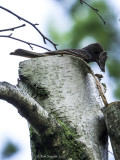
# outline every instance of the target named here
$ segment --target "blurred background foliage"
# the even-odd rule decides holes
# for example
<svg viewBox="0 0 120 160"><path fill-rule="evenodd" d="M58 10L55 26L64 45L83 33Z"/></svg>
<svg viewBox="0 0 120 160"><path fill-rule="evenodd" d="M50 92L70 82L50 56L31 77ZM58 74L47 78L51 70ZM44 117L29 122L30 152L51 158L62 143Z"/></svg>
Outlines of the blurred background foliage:
<svg viewBox="0 0 120 160"><path fill-rule="evenodd" d="M51 17L51 21L49 23L48 32L54 42L59 44L58 49L73 48L80 48L85 46L91 43L97 42L101 43L104 48L108 53L107 68L109 72L109 78L113 79L114 81L114 96L119 99L120 97L120 59L119 42L120 38L119 35L119 31L116 23L120 23L118 15L114 12L114 10L110 4L104 0L95 0L90 2L86 2L88 3L93 7L98 9L100 14L106 22L105 26L104 24L97 14L89 7L83 3L82 5L79 0L70 1L66 0L52 0L57 2L62 7L64 12L64 17L63 15L62 20L63 21L59 23L55 22L60 20L59 16L57 20Z"/></svg>
<svg viewBox="0 0 120 160"><path fill-rule="evenodd" d="M2 160L7 159L8 159L18 152L20 151L20 146L19 148L18 144L16 144L9 139L7 140L6 141L6 142L3 147L1 152L1 156Z"/></svg>

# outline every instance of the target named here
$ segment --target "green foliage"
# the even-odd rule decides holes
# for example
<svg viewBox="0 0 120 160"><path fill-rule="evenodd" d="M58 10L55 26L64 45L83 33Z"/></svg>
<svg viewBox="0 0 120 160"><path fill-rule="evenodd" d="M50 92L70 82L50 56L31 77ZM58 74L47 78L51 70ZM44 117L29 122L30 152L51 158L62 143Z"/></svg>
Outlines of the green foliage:
<svg viewBox="0 0 120 160"><path fill-rule="evenodd" d="M120 82L118 85L117 83L117 89L116 87L115 94L116 98L120 99Z"/></svg>
<svg viewBox="0 0 120 160"><path fill-rule="evenodd" d="M113 60L109 60L107 64L109 71L110 78L111 76L114 80L115 86L115 93L114 94L117 99L120 99L120 61L117 59L111 59Z"/></svg>
<svg viewBox="0 0 120 160"><path fill-rule="evenodd" d="M118 60L120 57L118 50L119 44L119 37L118 30L116 24L116 18L117 16L111 8L106 2L107 1L96 0L98 1L89 2L85 1L88 3L93 7L98 9L99 13L106 22L105 26L102 21L98 15L89 7L83 3L84 4L80 4L80 1L77 0L72 3L68 3L68 1L62 1L56 0L62 7L64 11L68 21L66 22L61 17L61 23L62 25L57 26L55 22L52 19L50 24L49 25L49 32L52 38L55 42L59 44L60 48L58 49L65 48L80 48L91 43L98 42L102 44L105 50L107 50L108 54L108 61L107 66L110 73L110 76L115 80L117 90L116 89L115 94L115 95L120 98L120 95L118 91L120 89L118 81L120 77L120 65ZM112 62L111 60L109 57L112 57ZM64 30L64 26L68 26L65 28ZM113 54L114 52L114 56L112 56Z"/></svg>
<svg viewBox="0 0 120 160"><path fill-rule="evenodd" d="M19 151L19 147L12 142L10 141L8 141L5 145L2 152L2 158L4 158L2 159L7 158L12 156Z"/></svg>
<svg viewBox="0 0 120 160"><path fill-rule="evenodd" d="M115 60L109 60L109 62L107 64L109 69L109 73L111 77L115 77L113 78L117 80L118 79L119 81L120 77L120 64L119 60L113 59Z"/></svg>
<svg viewBox="0 0 120 160"><path fill-rule="evenodd" d="M55 42L56 41L62 48L79 48L81 47L80 44L86 37L92 37L94 40L99 42L102 43L106 50L107 49L108 49L113 41L113 38L115 41L117 33L114 29L114 25L111 20L116 18L111 14L111 10L109 9L108 5L103 2L104 1L99 1L92 4L93 7L98 8L99 8L100 12L100 13L107 21L106 25L104 25L102 21L94 11L90 8L84 5L85 4L81 5L78 0L68 11L66 14L68 14L69 21L71 21L71 28L69 25L68 30L69 31L64 32L64 28L63 27L63 32L61 33L58 28L55 27L54 21L51 21L50 28L49 27L51 35L51 36ZM112 39L109 38L112 37Z"/></svg>

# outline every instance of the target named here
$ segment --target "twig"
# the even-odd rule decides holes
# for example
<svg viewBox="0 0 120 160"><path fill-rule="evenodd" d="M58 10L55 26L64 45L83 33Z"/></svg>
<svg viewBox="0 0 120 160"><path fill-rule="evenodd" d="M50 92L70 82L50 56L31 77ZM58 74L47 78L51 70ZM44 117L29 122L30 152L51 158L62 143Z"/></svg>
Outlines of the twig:
<svg viewBox="0 0 120 160"><path fill-rule="evenodd" d="M0 37L8 38L16 40L26 44L30 46L29 47L33 50L33 47L31 46L36 46L40 48L42 48L48 51L50 51L50 50L42 46L29 42L23 40L13 37L12 38L12 34L8 35L0 35Z"/></svg>
<svg viewBox="0 0 120 160"><path fill-rule="evenodd" d="M34 28L36 29L34 30L38 30L37 31L42 37L45 44L46 44L46 40L50 42L54 47L57 51L57 46L56 48L57 44L56 44L49 39L45 36L44 37L43 33L35 26L39 24L34 24L31 22L21 17L8 9L1 6L0 7L0 8L4 10L18 18L18 19L23 21L29 24Z"/></svg>
<svg viewBox="0 0 120 160"><path fill-rule="evenodd" d="M14 30L25 26L27 25L23 24L22 25L10 28L6 29L0 30L0 32L10 31L14 31Z"/></svg>
<svg viewBox="0 0 120 160"><path fill-rule="evenodd" d="M80 0L80 3L83 4L83 3L90 7L91 9L95 11L98 16L99 16L102 21L103 21L103 22L105 26L106 22L98 12L99 12L99 10L93 7L84 1L82 0Z"/></svg>
<svg viewBox="0 0 120 160"><path fill-rule="evenodd" d="M98 81L94 74L94 73L91 74L94 76L97 87L99 91L101 97L106 108L108 105L108 103L106 98L102 90L100 82Z"/></svg>
<svg viewBox="0 0 120 160"><path fill-rule="evenodd" d="M114 154L108 150L108 152L112 154L114 157Z"/></svg>
<svg viewBox="0 0 120 160"><path fill-rule="evenodd" d="M96 77L94 73L88 64L85 62L87 65L89 69L95 80L96 85L98 89L100 95L105 106L106 108L108 105L108 103L106 98L103 92L101 87L101 83L99 81Z"/></svg>
<svg viewBox="0 0 120 160"><path fill-rule="evenodd" d="M105 106L106 108L108 105L108 103L106 98L102 90L100 82L99 82L94 73L90 67L87 62L86 63L83 59L79 58L84 61L84 62L87 66L90 71L90 72L93 76L97 87L100 95Z"/></svg>

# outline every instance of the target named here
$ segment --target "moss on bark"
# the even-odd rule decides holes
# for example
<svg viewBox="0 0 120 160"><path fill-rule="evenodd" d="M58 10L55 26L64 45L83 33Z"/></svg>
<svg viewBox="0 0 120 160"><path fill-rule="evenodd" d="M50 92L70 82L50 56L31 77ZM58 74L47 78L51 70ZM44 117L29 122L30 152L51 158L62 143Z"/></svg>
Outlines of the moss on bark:
<svg viewBox="0 0 120 160"><path fill-rule="evenodd" d="M59 119L58 121L61 127L57 130L56 129L56 133L43 133L37 134L30 126L30 130L31 144L32 154L33 160L38 160L42 159L46 160L57 159L57 160L61 159L70 160L90 160L90 158L87 153L85 149L85 145L77 141L78 137L79 138L77 134L74 129L69 127L63 122Z"/></svg>

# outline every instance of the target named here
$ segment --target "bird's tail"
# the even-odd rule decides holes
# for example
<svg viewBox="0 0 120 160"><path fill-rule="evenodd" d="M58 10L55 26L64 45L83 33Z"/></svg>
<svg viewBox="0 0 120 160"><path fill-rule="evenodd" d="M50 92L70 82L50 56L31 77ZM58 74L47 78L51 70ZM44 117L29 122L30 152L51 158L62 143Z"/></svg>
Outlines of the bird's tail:
<svg viewBox="0 0 120 160"><path fill-rule="evenodd" d="M22 49L19 49L15 50L16 51L10 53L10 55L15 55L24 57L31 58L41 57L53 55L61 54L61 55L64 53L57 51L58 52L54 51L51 51L43 53L38 53L26 50Z"/></svg>
<svg viewBox="0 0 120 160"><path fill-rule="evenodd" d="M19 49L15 50L16 51L10 53L10 55L15 55L29 58L44 57L46 56L59 55L63 56L65 54L70 55L74 55L78 56L73 52L72 52L65 50L60 50L50 51L42 53L39 53L26 50L22 49Z"/></svg>

